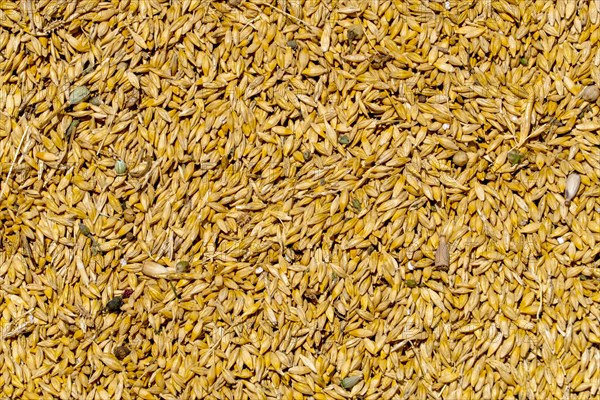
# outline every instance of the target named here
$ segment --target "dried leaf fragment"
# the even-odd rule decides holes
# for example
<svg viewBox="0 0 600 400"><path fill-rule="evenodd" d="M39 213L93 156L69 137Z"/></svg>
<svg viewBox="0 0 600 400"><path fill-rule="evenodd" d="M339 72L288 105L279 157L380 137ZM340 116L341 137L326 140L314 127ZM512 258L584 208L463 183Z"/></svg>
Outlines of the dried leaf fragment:
<svg viewBox="0 0 600 400"><path fill-rule="evenodd" d="M349 41L359 40L362 39L362 38L364 34L362 26L357 24L358 25L353 25L348 28L347 31L347 36Z"/></svg>
<svg viewBox="0 0 600 400"><path fill-rule="evenodd" d="M382 54L376 54L374 55L373 55L370 61L370 65L375 69L380 69L384 67L389 61L393 59L390 55Z"/></svg>
<svg viewBox="0 0 600 400"><path fill-rule="evenodd" d="M91 231L90 230L85 224L81 223L79 223L79 229L82 234L87 237L88 237L91 235Z"/></svg>
<svg viewBox="0 0 600 400"><path fill-rule="evenodd" d="M133 88L131 92L127 95L125 103L125 107L128 108L133 108L139 103L140 97L140 92L137 88Z"/></svg>

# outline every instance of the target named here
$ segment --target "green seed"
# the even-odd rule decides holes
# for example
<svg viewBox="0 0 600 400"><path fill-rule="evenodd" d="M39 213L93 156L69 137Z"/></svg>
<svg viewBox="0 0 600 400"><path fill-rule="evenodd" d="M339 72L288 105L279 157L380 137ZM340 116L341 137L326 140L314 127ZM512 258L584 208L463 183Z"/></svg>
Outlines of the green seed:
<svg viewBox="0 0 600 400"><path fill-rule="evenodd" d="M338 140L340 144L345 145L349 144L350 143L350 139L345 135L341 135Z"/></svg>
<svg viewBox="0 0 600 400"><path fill-rule="evenodd" d="M69 100L70 105L73 105L78 104L85 100L90 94L90 92L88 88L84 86L77 86L71 93Z"/></svg>
<svg viewBox="0 0 600 400"><path fill-rule="evenodd" d="M528 62L526 58L525 57L521 57L520 60L521 65L526 66L528 65Z"/></svg>
<svg viewBox="0 0 600 400"><path fill-rule="evenodd" d="M508 157L509 162L513 165L519 164L523 159L524 157L524 155L517 150L511 150L508 154L507 159Z"/></svg>
<svg viewBox="0 0 600 400"><path fill-rule="evenodd" d="M362 380L362 376L352 376L344 378L341 382L341 387L345 389L350 389L355 386L358 382Z"/></svg>
<svg viewBox="0 0 600 400"><path fill-rule="evenodd" d="M186 273L190 270L190 266L189 262L185 261L178 261L176 265L176 272L179 273Z"/></svg>
<svg viewBox="0 0 600 400"><path fill-rule="evenodd" d="M409 279L410 280L406 280L405 283L409 288L414 288L418 286L418 284L415 280Z"/></svg>
<svg viewBox="0 0 600 400"><path fill-rule="evenodd" d="M120 176L125 175L125 174L127 170L127 166L125 162L121 159L119 159L115 164L114 168L117 175Z"/></svg>

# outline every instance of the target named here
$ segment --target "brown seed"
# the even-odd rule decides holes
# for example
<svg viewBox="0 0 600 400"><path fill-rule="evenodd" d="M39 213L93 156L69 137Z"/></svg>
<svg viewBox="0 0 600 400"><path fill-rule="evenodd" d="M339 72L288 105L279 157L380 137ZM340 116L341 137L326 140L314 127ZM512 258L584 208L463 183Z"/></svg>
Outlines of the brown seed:
<svg viewBox="0 0 600 400"><path fill-rule="evenodd" d="M116 346L113 353L118 360L122 360L129 355L131 351L130 350L127 346Z"/></svg>
<svg viewBox="0 0 600 400"><path fill-rule="evenodd" d="M131 223L134 221L135 221L135 215L132 209L125 209L123 213L123 217L126 222Z"/></svg>

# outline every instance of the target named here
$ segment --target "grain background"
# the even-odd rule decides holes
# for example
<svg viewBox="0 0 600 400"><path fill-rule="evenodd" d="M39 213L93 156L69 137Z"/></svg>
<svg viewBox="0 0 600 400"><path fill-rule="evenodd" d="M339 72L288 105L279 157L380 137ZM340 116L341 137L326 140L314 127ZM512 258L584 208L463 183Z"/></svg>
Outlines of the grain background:
<svg viewBox="0 0 600 400"><path fill-rule="evenodd" d="M600 1L483 1L113 0L0 1L0 399L600 399L600 106ZM575 172L581 181L572 200L565 199L566 177ZM106 305L117 297L121 308L109 313Z"/></svg>

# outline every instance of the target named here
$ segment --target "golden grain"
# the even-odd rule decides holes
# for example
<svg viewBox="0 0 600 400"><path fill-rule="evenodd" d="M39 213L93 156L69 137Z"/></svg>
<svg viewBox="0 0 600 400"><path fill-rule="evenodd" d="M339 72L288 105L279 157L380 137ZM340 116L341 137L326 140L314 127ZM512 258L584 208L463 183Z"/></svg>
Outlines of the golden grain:
<svg viewBox="0 0 600 400"><path fill-rule="evenodd" d="M15 398L277 398L557 398L598 396L600 324L596 244L600 241L598 105L599 4L479 2L471 6L457 2L388 1L353 3L231 1L224 3L190 1L34 2L4 2L0 8L0 42L3 83L0 93L0 332L1 342L0 397ZM121 313L101 314L108 301L122 295Z"/></svg>

